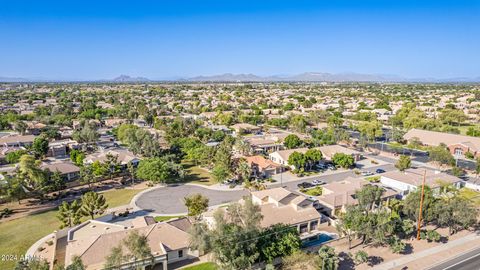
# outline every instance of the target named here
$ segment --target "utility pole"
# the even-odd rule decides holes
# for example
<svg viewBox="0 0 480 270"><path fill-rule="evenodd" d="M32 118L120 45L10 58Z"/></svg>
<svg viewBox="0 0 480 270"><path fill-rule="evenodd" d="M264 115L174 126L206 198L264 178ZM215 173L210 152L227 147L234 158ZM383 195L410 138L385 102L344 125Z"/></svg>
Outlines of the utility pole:
<svg viewBox="0 0 480 270"><path fill-rule="evenodd" d="M417 240L420 240L420 236L422 217L422 213L424 198L424 191L426 175L426 168L424 171L422 185L420 202L419 211L419 213L417 225Z"/></svg>

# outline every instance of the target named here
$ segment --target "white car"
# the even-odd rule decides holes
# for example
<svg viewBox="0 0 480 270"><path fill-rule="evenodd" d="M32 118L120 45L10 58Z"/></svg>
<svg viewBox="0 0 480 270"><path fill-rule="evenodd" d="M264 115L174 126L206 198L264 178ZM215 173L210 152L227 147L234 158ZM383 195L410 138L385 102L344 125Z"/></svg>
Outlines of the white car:
<svg viewBox="0 0 480 270"><path fill-rule="evenodd" d="M316 179L312 181L312 184L315 185L322 185L326 184L326 182L321 180Z"/></svg>

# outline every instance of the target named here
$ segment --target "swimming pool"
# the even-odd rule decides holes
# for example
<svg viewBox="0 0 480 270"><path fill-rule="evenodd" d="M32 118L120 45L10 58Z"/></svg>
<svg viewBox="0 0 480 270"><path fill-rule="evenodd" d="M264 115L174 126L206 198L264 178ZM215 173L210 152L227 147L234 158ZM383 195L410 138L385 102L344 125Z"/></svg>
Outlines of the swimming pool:
<svg viewBox="0 0 480 270"><path fill-rule="evenodd" d="M334 235L322 233L316 236L304 239L302 243L302 247L310 247L319 245L330 240L335 239Z"/></svg>

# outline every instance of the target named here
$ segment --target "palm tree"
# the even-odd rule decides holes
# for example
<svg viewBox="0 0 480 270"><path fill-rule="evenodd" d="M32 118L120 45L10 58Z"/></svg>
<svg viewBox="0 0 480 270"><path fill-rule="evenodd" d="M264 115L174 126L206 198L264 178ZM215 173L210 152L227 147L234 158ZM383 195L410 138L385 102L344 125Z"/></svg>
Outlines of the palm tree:
<svg viewBox="0 0 480 270"><path fill-rule="evenodd" d="M237 176L240 178L244 181L248 181L251 175L252 171L250 166L247 161L243 158L239 160L236 170Z"/></svg>

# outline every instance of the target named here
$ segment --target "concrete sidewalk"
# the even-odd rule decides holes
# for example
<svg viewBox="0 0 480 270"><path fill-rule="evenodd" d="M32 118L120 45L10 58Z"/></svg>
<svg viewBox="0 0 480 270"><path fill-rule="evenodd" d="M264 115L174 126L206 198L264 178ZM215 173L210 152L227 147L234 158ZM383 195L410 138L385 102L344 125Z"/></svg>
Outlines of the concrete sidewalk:
<svg viewBox="0 0 480 270"><path fill-rule="evenodd" d="M377 270L400 269L424 269L434 264L456 256L469 249L469 246L480 244L480 235L476 233L473 233L466 236L449 242L445 244L442 244L419 252L404 256L400 258L386 262L375 267L373 269Z"/></svg>

